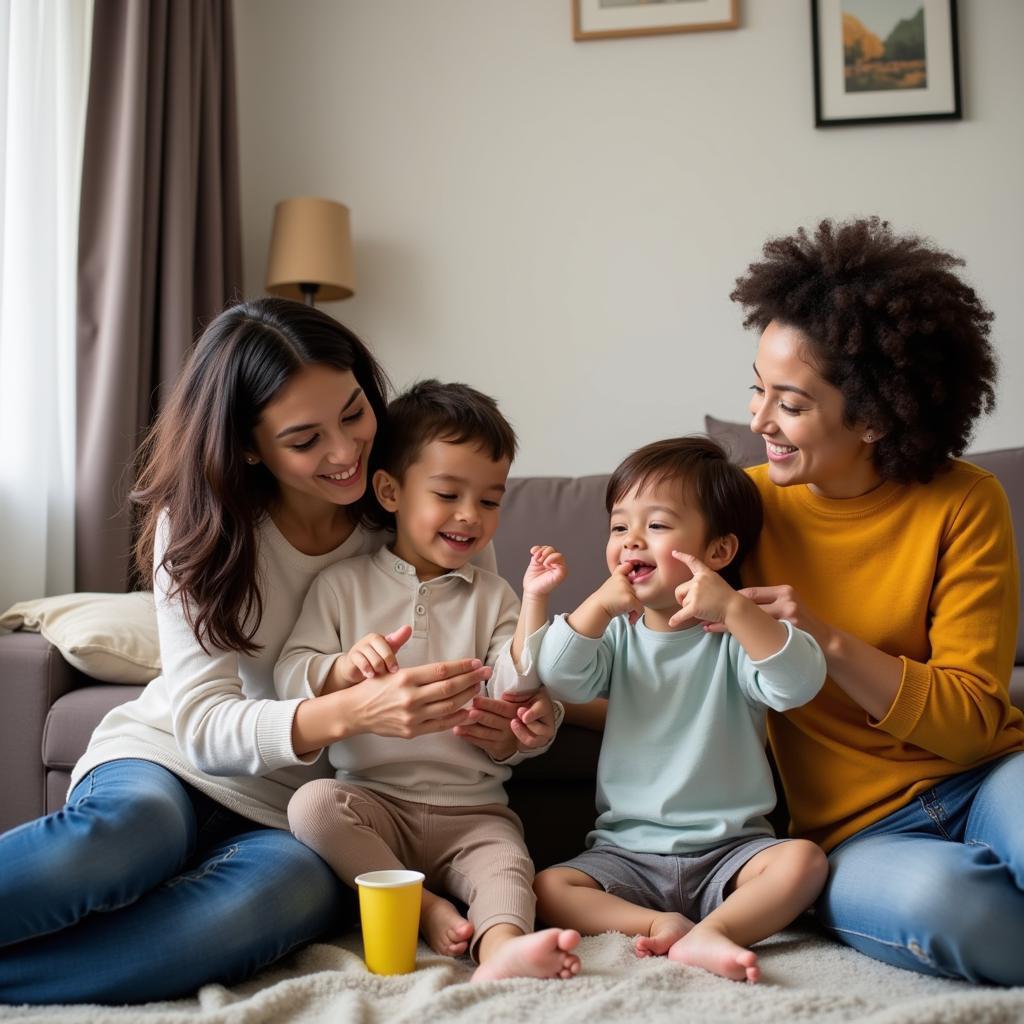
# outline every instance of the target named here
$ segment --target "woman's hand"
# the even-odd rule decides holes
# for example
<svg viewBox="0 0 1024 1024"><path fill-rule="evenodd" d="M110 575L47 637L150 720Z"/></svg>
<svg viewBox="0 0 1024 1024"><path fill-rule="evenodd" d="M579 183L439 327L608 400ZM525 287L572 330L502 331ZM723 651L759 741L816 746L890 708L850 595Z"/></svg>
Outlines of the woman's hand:
<svg viewBox="0 0 1024 1024"><path fill-rule="evenodd" d="M811 613L792 586L783 585L744 588L736 592L752 601L764 612L779 621L789 621L792 625L810 633L824 649L824 635L827 631L826 625ZM708 623L704 628L709 632L724 632L725 628L722 623Z"/></svg>
<svg viewBox="0 0 1024 1024"><path fill-rule="evenodd" d="M762 611L778 621L787 621L812 636L823 650L831 674L833 670L832 656L835 652L839 632L828 623L814 615L791 585L752 587L741 589L737 593L750 600ZM721 632L725 628L723 624L707 625L706 631Z"/></svg>
<svg viewBox="0 0 1024 1024"><path fill-rule="evenodd" d="M465 706L479 692L480 684L490 677L491 670L477 658L418 666L375 676L339 691L303 701L298 705L292 727L293 749L301 756L340 740L361 734L409 738L448 730L467 721L470 713Z"/></svg>
<svg viewBox="0 0 1024 1024"><path fill-rule="evenodd" d="M829 677L855 702L879 722L888 714L900 688L904 669L902 660L881 650L821 619L813 614L791 585L746 588L737 592L753 601L763 612L780 621L786 621L809 634L817 641L825 657ZM720 632L723 628L718 624L704 626L707 631Z"/></svg>
<svg viewBox="0 0 1024 1024"><path fill-rule="evenodd" d="M788 585L744 588L738 592L751 600L769 615L780 621L788 621L797 627L809 632L807 625L813 618L793 587Z"/></svg>

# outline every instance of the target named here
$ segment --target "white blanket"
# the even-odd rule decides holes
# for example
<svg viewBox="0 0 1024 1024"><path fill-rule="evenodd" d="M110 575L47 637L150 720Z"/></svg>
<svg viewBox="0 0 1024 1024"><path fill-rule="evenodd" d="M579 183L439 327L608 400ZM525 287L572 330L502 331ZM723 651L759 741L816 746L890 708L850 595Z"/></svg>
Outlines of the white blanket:
<svg viewBox="0 0 1024 1024"><path fill-rule="evenodd" d="M470 985L471 963L443 958L421 945L415 974L381 979L365 971L357 934L298 952L250 982L229 989L218 985L205 986L193 1000L124 1007L0 1007L0 1020L61 1024L302 1024L436 1024L546 1024L605 1024L611 1022L693 1024L718 1021L740 1024L852 1021L880 1024L1015 1024L1024 1020L1024 988L996 989L930 978L883 965L796 927L758 945L764 980L758 985L735 983L658 958L637 960L628 937L613 933L583 939L579 951L585 968L573 981L512 980Z"/></svg>

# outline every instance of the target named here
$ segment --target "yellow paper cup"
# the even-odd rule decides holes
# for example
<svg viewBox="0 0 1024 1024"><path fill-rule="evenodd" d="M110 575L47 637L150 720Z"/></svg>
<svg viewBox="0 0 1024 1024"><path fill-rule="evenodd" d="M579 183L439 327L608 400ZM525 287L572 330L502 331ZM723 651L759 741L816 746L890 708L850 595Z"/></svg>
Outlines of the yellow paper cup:
<svg viewBox="0 0 1024 1024"><path fill-rule="evenodd" d="M424 875L420 872L408 870L382 870L361 874L354 879L358 888L364 956L368 969L379 976L409 973L415 969L415 963Z"/></svg>

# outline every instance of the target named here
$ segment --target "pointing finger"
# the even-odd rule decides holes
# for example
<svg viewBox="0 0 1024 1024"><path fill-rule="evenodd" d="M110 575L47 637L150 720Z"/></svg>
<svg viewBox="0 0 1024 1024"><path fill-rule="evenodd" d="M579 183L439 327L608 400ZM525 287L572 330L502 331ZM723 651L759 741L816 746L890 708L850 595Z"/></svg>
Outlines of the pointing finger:
<svg viewBox="0 0 1024 1024"><path fill-rule="evenodd" d="M681 551L673 550L671 553L673 557L684 564L695 573L700 570L707 570L705 564L697 557Z"/></svg>

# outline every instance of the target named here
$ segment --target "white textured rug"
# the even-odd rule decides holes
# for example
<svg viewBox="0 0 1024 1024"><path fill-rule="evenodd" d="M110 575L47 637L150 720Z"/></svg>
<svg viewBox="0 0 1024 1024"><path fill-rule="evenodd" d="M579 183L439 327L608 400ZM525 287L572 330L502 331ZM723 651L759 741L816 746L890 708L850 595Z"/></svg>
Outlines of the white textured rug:
<svg viewBox="0 0 1024 1024"><path fill-rule="evenodd" d="M302 950L251 982L230 989L215 985L205 986L194 1000L124 1007L0 1007L0 1021L107 1024L335 1024L352 1021L361 1024L512 1024L600 1024L633 1021L685 1024L867 1021L876 1024L1017 1024L1024 1021L1024 988L996 989L928 978L880 964L807 931L791 929L759 945L764 981L754 986L726 981L701 971L656 959L636 960L629 938L615 933L581 940L582 974L570 981L513 980L470 985L470 962L441 958L421 945L415 974L394 978L370 976L361 960L358 934Z"/></svg>

